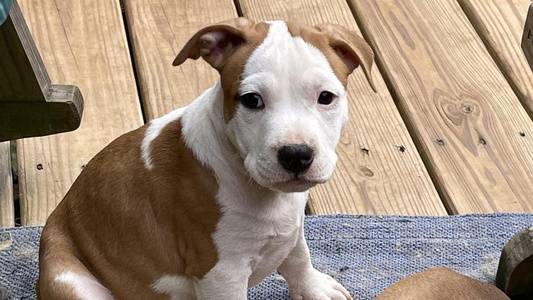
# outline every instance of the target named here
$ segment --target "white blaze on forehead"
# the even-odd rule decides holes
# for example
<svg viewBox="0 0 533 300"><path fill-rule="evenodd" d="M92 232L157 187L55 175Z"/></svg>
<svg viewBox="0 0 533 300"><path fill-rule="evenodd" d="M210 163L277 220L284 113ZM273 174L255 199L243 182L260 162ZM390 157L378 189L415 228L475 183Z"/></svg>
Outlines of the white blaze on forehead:
<svg viewBox="0 0 533 300"><path fill-rule="evenodd" d="M72 287L76 296L80 299L85 300L114 300L109 291L93 278L78 274L72 271L68 271L63 273L55 278L55 281L61 283L66 284Z"/></svg>
<svg viewBox="0 0 533 300"><path fill-rule="evenodd" d="M302 79L306 72L310 70L319 70L320 74L320 79L325 79L330 87L334 88L336 93L343 93L344 87L338 78L336 77L332 68L324 54L316 47L298 36L292 36L288 29L287 24L283 21L270 21L269 31L263 43L252 53L245 66L243 74L244 79L242 83L240 92L243 93L259 89L265 84L269 84L267 78L267 82L262 82L257 79L263 75L267 72L274 76L270 78L273 78L285 81L285 83L290 84Z"/></svg>
<svg viewBox="0 0 533 300"><path fill-rule="evenodd" d="M269 31L262 43L251 54L245 65L239 89L239 94L256 93L260 95L264 103L264 109L258 110L250 109L242 105L238 106L233 120L228 123L229 130L232 134L235 145L244 159L245 167L256 182L263 186L277 189L279 185L291 180L295 175L283 169L277 158L277 152L283 145L307 143L314 151L315 157L313 165L302 175L311 182L324 182L331 177L337 160L335 149L343 126L347 120L348 111L345 87L336 75L325 54L332 49L322 49L315 45L328 45L319 40L324 38L317 29L315 37L312 28L290 28L284 21L274 21L269 23ZM338 99L331 105L323 105L316 103L322 91L332 92ZM309 42L296 34L299 32L304 33Z"/></svg>

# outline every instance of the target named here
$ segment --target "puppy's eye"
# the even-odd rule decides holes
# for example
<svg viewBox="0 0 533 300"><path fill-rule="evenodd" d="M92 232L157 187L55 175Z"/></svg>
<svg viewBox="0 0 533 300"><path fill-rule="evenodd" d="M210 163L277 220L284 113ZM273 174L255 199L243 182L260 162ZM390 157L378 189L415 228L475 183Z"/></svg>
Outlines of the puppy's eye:
<svg viewBox="0 0 533 300"><path fill-rule="evenodd" d="M244 94L237 97L237 100L241 102L244 106L250 109L260 109L264 107L264 104L262 99L260 95L256 93L246 93L248 94Z"/></svg>
<svg viewBox="0 0 533 300"><path fill-rule="evenodd" d="M321 92L318 99L318 103L324 105L328 105L332 103L335 98L335 96L333 93L326 91L322 91L324 92Z"/></svg>

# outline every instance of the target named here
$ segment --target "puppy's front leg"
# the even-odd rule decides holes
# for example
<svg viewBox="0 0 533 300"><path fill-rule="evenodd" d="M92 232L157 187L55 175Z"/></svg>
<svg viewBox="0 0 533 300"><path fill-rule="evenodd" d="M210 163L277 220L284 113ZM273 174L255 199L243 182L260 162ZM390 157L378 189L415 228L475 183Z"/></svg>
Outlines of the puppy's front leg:
<svg viewBox="0 0 533 300"><path fill-rule="evenodd" d="M288 283L291 296L294 300L324 300L328 299L335 300L351 300L353 299L345 288L330 276L320 272L313 267L310 260L310 255L308 247L304 237L303 224L298 239L294 248L278 269L278 270L284 277Z"/></svg>
<svg viewBox="0 0 533 300"><path fill-rule="evenodd" d="M242 262L235 260L234 261L226 260L224 261L219 261L214 268L209 271L202 279L198 280L197 284L195 288L199 300L218 300L223 299L242 300L246 300L247 298L248 281L251 274L251 267L243 261Z"/></svg>

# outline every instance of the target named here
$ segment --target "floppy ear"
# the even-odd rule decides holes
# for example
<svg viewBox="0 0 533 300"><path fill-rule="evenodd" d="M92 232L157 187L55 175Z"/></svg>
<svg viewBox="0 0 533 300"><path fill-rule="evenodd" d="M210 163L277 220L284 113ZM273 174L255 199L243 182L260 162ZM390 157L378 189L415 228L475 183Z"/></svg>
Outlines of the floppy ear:
<svg viewBox="0 0 533 300"><path fill-rule="evenodd" d="M355 33L339 25L327 23L325 23L314 26L322 32L326 33L329 37L329 44L334 49L337 54L344 62L348 68L349 74L360 65L362 68L367 80L374 91L377 92L376 88L372 79L371 73L374 57L372 49L366 41Z"/></svg>
<svg viewBox="0 0 533 300"><path fill-rule="evenodd" d="M186 44L174 60L173 65L177 66L181 64L188 58L197 60L200 56L214 68L218 70L224 63L229 56L237 49L239 45L243 44L246 40L245 30L254 24L252 21L242 17L206 27L197 32Z"/></svg>

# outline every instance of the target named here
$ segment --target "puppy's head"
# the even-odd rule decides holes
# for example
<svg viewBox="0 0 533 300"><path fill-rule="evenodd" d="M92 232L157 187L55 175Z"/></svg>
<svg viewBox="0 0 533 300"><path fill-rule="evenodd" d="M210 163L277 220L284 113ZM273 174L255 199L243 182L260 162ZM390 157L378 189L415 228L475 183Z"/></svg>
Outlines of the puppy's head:
<svg viewBox="0 0 533 300"><path fill-rule="evenodd" d="M280 21L256 23L243 17L204 28L194 35L175 59L174 65L179 65L189 58L196 59L201 57L219 72L224 95L223 114L226 125L226 132L244 160L246 170L257 183L265 187L286 192L304 191L317 184L325 182L333 173L337 159L335 150L342 129L348 118L346 91L347 76L360 65L373 88L370 72L374 55L368 44L354 33L338 25L322 24L314 27Z"/></svg>

